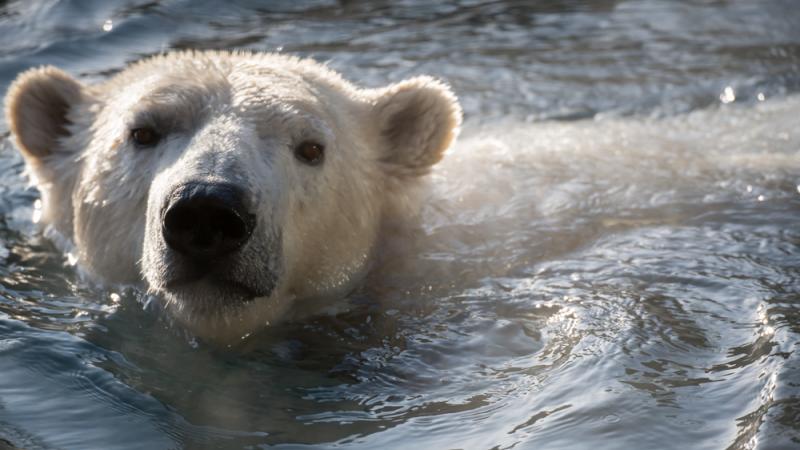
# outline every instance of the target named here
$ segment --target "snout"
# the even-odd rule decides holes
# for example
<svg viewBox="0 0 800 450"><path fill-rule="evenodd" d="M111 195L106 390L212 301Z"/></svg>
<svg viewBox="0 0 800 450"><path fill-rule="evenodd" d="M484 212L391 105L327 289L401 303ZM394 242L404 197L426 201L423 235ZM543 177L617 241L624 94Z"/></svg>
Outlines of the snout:
<svg viewBox="0 0 800 450"><path fill-rule="evenodd" d="M251 237L256 220L242 190L230 184L194 182L178 186L169 197L161 216L162 233L167 246L176 252L196 262L212 262L224 256L235 252L243 247Z"/></svg>

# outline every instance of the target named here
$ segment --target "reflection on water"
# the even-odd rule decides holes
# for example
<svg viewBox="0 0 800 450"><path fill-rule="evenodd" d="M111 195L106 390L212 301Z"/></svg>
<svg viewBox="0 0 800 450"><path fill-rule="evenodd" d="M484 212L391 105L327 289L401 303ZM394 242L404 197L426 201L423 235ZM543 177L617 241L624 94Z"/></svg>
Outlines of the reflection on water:
<svg viewBox="0 0 800 450"><path fill-rule="evenodd" d="M410 234L404 254L376 271L371 286L336 305L337 312L273 326L234 349L214 349L194 340L133 289L89 287L31 222L37 193L24 185L21 162L4 136L0 145L0 447L43 448L376 448L792 448L800 445L800 361L798 355L800 269L800 132L796 125L800 109L800 10L790 1L607 1L487 2L245 2L12 2L0 7L0 81L5 87L20 69L43 63L57 64L89 81L105 77L137 58L172 48L251 48L292 52L325 60L352 79L373 87L417 73L431 73L452 82L468 113L462 140L434 174L420 229Z"/></svg>

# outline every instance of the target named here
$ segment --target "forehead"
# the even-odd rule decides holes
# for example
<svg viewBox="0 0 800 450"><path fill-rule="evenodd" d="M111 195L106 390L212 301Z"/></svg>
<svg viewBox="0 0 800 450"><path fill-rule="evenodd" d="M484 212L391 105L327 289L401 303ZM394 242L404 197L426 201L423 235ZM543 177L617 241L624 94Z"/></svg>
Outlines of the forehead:
<svg viewBox="0 0 800 450"><path fill-rule="evenodd" d="M158 57L127 69L103 86L110 101L130 111L145 110L161 110L160 114L180 114L185 116L211 113L222 109L248 116L255 115L261 116L278 114L282 112L294 112L319 115L325 112L325 96L331 95L336 89L335 84L320 82L319 78L296 62L279 58L252 57L248 58L243 55L179 55Z"/></svg>

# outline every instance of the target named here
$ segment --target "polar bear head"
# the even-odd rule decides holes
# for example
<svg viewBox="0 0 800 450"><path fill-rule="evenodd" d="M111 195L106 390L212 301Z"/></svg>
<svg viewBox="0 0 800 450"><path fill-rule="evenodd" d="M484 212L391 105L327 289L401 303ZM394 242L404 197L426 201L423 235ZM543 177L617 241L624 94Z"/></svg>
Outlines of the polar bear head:
<svg viewBox="0 0 800 450"><path fill-rule="evenodd" d="M71 242L81 268L92 277L112 283L139 283L166 300L169 309L198 336L231 341L277 319L290 301L341 295L353 288L366 268L388 216L401 214L414 185L442 156L456 135L462 114L454 96L445 85L429 77L417 77L379 89L358 89L328 68L311 60L273 54L218 52L176 52L138 62L101 84L85 85L52 66L23 72L7 91L6 116L12 134L42 198L41 222Z"/></svg>

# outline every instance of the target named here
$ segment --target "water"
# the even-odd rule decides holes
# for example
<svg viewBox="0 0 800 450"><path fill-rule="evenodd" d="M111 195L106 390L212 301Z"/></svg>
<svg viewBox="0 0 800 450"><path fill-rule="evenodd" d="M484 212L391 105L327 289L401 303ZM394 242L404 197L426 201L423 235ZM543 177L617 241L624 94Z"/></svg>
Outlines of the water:
<svg viewBox="0 0 800 450"><path fill-rule="evenodd" d="M38 235L31 219L37 194L21 177L22 164L1 128L0 179L0 448L322 448L617 449L621 448L764 449L800 448L800 152L800 8L794 1L583 1L311 2L95 2L9 2L0 7L0 83L5 87L19 71L37 64L55 64L89 82L102 79L140 57L173 48L247 48L295 53L325 61L361 85L376 86L424 72L448 79L460 97L467 116L461 140L434 174L420 229L414 231L401 258L376 273L371 284L329 312L272 327L235 349L213 348L191 337L133 289L88 286L51 244Z"/></svg>

